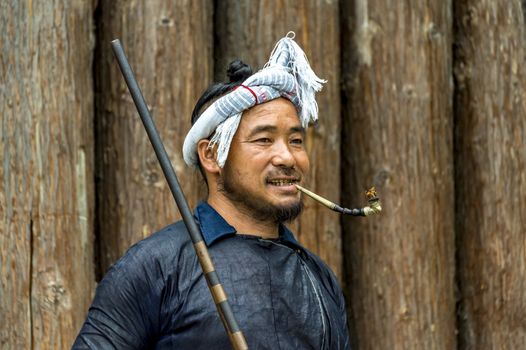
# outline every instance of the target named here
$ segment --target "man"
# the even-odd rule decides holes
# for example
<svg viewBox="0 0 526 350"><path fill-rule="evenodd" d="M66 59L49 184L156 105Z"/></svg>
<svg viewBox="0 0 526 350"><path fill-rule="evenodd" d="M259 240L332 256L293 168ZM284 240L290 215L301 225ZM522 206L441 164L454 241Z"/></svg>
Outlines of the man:
<svg viewBox="0 0 526 350"><path fill-rule="evenodd" d="M348 349L349 345L343 296L334 276L321 260L301 246L284 224L298 216L302 208L301 196L294 185L302 183L309 167L309 160L304 146L305 128L318 117L313 93L321 88L321 81L310 68L303 52L289 36L280 40L266 67L254 75L247 66L236 60L229 68L230 83L214 85L206 91L194 110L193 125L185 140L183 154L187 164L200 168L209 189L207 201L197 205L195 215L239 325L251 349ZM133 246L111 269L100 284L86 321L73 347L93 349L229 349L230 343L217 312L183 223L179 221ZM202 114L200 109L211 103Z"/></svg>

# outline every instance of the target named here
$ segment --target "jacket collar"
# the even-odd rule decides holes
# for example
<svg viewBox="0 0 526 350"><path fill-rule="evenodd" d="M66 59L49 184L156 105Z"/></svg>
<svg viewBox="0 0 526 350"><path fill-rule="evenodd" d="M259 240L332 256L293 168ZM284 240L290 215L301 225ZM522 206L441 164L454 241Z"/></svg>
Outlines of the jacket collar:
<svg viewBox="0 0 526 350"><path fill-rule="evenodd" d="M212 207L206 202L200 202L194 211L194 215L196 218L200 227L205 242L207 246L211 246L215 242L222 238L235 235L236 231L234 227L227 223L225 219ZM282 241L301 247L300 246L291 231L284 225L280 223L279 228L279 236Z"/></svg>

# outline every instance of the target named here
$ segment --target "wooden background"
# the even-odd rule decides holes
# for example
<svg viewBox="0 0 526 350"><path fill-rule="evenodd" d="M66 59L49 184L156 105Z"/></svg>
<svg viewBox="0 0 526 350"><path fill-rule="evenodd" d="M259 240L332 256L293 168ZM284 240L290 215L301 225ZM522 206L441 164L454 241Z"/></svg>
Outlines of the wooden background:
<svg viewBox="0 0 526 350"><path fill-rule="evenodd" d="M331 199L352 207L363 204L363 190L375 184L383 200L383 216L368 219L342 218L307 199L305 214L292 225L300 241L319 255L332 267L345 290L353 349L518 349L526 345L526 78L524 6L520 0L342 1L302 0L249 0L18 1L0 1L0 349L69 349L85 317L98 280L131 244L179 218L166 184L111 51L109 41L120 37L151 109L161 136L192 207L206 195L199 174L185 167L180 151L195 101L211 82L225 79L225 67L231 59L240 58L257 69L265 63L276 41L292 29L317 74L329 81L319 98L320 124L308 133L307 147L312 158L307 187Z"/></svg>

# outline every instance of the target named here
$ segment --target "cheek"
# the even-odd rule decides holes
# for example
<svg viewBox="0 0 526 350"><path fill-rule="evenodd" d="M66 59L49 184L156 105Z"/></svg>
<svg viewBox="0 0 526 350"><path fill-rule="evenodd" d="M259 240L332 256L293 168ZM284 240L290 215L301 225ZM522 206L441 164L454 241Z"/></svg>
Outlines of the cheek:
<svg viewBox="0 0 526 350"><path fill-rule="evenodd" d="M251 159L250 161L246 160L242 162L237 163L235 168L230 168L229 176L233 177L236 182L243 183L250 183L259 182L259 179L263 172L264 172L259 163L255 159Z"/></svg>
<svg viewBox="0 0 526 350"><path fill-rule="evenodd" d="M243 172L239 169L235 169L231 175L232 176L236 177L237 178L242 178L244 176Z"/></svg>
<svg viewBox="0 0 526 350"><path fill-rule="evenodd" d="M310 167L310 163L309 158L306 152L307 151L302 151L298 153L296 157L296 163L299 169L301 169L304 173L308 172L308 171Z"/></svg>

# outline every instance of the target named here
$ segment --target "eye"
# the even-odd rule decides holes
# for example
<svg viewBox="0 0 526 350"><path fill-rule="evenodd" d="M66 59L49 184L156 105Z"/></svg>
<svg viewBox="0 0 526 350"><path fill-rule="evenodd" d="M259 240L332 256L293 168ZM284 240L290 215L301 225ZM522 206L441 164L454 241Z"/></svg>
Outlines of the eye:
<svg viewBox="0 0 526 350"><path fill-rule="evenodd" d="M298 145L302 145L303 143L303 139L301 138L293 138L290 142L292 143L290 144Z"/></svg>
<svg viewBox="0 0 526 350"><path fill-rule="evenodd" d="M259 138L254 141L261 144L263 144L271 143L273 141L269 138Z"/></svg>

